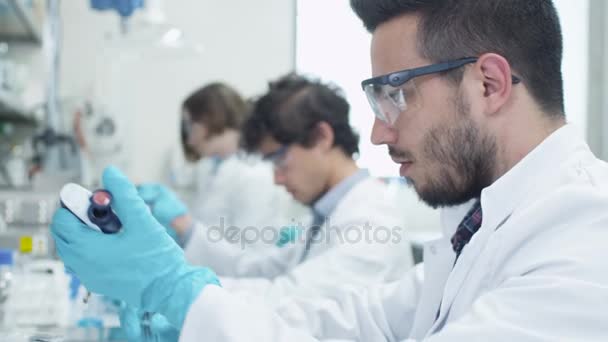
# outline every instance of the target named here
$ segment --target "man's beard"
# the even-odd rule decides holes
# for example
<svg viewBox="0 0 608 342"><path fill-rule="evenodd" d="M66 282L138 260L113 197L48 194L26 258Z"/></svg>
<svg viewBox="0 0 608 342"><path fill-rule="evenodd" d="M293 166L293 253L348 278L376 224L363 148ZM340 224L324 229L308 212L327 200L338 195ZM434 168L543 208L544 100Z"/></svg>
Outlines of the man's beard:
<svg viewBox="0 0 608 342"><path fill-rule="evenodd" d="M422 158L416 160L425 162L427 168L425 181L418 183L412 179L406 178L407 182L413 186L421 200L433 208L458 205L480 196L482 190L493 182L493 172L495 168L497 148L495 138L483 133L471 118L469 112L469 107L460 97L455 102L458 115L454 122L441 124L433 128L424 136L423 141ZM404 157L412 155L405 151L399 151L389 148L391 155Z"/></svg>

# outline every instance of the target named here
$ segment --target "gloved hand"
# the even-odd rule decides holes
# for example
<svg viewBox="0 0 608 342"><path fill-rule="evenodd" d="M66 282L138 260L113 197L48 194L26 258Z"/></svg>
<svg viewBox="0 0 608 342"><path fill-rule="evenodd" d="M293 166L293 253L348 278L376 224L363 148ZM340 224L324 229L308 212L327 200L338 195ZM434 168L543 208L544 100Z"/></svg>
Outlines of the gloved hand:
<svg viewBox="0 0 608 342"><path fill-rule="evenodd" d="M288 244L288 243L292 243L302 234L303 230L303 229L296 226L286 226L281 229L279 234L279 238L276 243L277 247L281 248Z"/></svg>
<svg viewBox="0 0 608 342"><path fill-rule="evenodd" d="M172 229L172 222L177 218L188 213L187 208L170 189L160 184L154 183L146 183L138 186L137 187L139 194L150 208L154 217L168 229Z"/></svg>
<svg viewBox="0 0 608 342"><path fill-rule="evenodd" d="M168 342L178 341L180 332L168 322L165 317L158 313L151 313L150 315L149 321L145 322L144 312L127 305L127 304L122 301L119 314L121 328L129 342L137 342L150 340ZM144 325L149 326L149 332L145 331ZM148 333L152 336L147 336Z"/></svg>
<svg viewBox="0 0 608 342"><path fill-rule="evenodd" d="M103 187L113 195L112 207L122 224L122 230L116 234L102 234L88 227L66 209L61 208L55 213L51 226L51 231L59 255L66 265L81 281L88 290L116 299L125 301L129 305L139 308L147 312L159 312L175 327L180 329L190 306L204 287L209 284L220 285L217 276L209 269L194 267L187 264L182 250L166 232L165 228L153 217L132 183L117 168L109 167L103 173Z"/></svg>

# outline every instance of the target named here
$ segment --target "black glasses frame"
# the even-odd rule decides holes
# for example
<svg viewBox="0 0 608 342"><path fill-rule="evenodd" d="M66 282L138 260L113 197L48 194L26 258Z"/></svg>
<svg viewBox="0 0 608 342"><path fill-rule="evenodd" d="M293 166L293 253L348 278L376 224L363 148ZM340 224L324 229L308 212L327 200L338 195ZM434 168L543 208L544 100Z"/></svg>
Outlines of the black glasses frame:
<svg viewBox="0 0 608 342"><path fill-rule="evenodd" d="M425 66L411 69L406 69L375 77L362 81L361 84L363 91L367 85L390 85L393 87L398 87L412 79L419 76L442 72L458 68L470 63L474 63L479 59L476 57L467 57L459 59ZM521 82L520 78L516 76L512 76L512 83L517 84Z"/></svg>
<svg viewBox="0 0 608 342"><path fill-rule="evenodd" d="M275 151L262 156L263 160L271 162L275 164L283 159L288 151L289 145L282 145L280 148Z"/></svg>

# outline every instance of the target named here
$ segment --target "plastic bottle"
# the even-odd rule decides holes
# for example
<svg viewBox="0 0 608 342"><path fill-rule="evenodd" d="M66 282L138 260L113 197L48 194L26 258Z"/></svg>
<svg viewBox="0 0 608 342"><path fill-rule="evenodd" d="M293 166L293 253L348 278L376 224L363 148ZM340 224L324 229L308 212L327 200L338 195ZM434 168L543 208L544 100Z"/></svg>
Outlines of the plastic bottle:
<svg viewBox="0 0 608 342"><path fill-rule="evenodd" d="M19 273L23 273L26 266L31 263L33 257L32 255L34 243L33 241L33 237L28 235L24 235L19 237L19 246L17 255L15 255L16 260L14 264L15 266L15 271Z"/></svg>

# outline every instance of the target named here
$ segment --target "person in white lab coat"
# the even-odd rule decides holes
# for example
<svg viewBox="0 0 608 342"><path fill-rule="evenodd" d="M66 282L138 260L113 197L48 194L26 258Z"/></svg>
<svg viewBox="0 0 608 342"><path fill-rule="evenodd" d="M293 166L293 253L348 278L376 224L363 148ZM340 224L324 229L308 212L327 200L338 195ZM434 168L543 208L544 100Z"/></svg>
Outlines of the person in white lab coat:
<svg viewBox="0 0 608 342"><path fill-rule="evenodd" d="M265 298L271 303L276 303L286 296L320 296L329 288L331 292L336 284L350 284L354 286L399 279L413 264L412 252L407 239L401 210L395 203L395 194L390 192L386 185L357 167L351 156L358 151L358 137L348 123L349 106L338 89L297 75L290 74L270 84L270 89L254 103L252 112L242 130L244 148L252 154L261 153L274 167L274 179L301 203L311 206L314 213L314 223L297 222L290 241L279 247L254 250L242 248L240 239L250 240L253 236L243 237L249 230L260 234L256 238L269 242L278 239L282 227L270 223L258 228L255 221L234 229L219 225L212 227L201 224L194 224L184 253L191 263L211 267L220 276L223 286L233 291L252 292ZM178 201L174 196L169 196L170 205Z"/></svg>
<svg viewBox="0 0 608 342"><path fill-rule="evenodd" d="M310 227L299 227L299 234L290 244L290 248L275 249L256 258L245 254L233 266L234 273L239 274L246 270L250 278L220 278L224 287L233 291L245 291L261 295L271 303L275 303L287 296L319 296L341 285L361 286L372 283L392 281L400 278L413 264L412 250L406 235L404 217L394 195L385 184L370 176L367 170L359 169L352 156L358 152L358 137L349 123L349 105L338 88L294 74L289 74L270 83L268 92L254 102L252 112L243 129L243 146L249 153L260 153L274 165L274 179L301 203L311 206L315 219ZM203 255L196 259L205 260L214 247L196 250Z"/></svg>
<svg viewBox="0 0 608 342"><path fill-rule="evenodd" d="M236 90L224 83L215 82L206 85L192 92L182 103L181 126L181 139L183 154L190 163L181 166L184 170L174 170L174 180L180 188L190 190L180 192L187 206L163 185L153 183L143 184L138 187L142 196L150 206L155 217L175 235L179 243L191 254L207 246L198 239L192 237L194 223L207 227L236 227L281 226L309 220L308 210L297 202L281 187L274 184L272 165L250 156L244 156L239 149L240 130L249 110L247 103ZM264 245L274 248L274 241L264 242L255 238L256 231L250 230L252 237L243 236L243 244L236 244L223 253L214 253L208 265L221 269L217 262L230 263L228 256L233 248L251 250ZM192 263L201 264L202 260L191 259ZM175 175L179 171L190 171L179 175Z"/></svg>
<svg viewBox="0 0 608 342"><path fill-rule="evenodd" d="M183 325L180 341L311 341L315 340L382 341L605 341L608 337L608 316L603 305L608 297L608 275L606 271L608 222L608 165L595 157L581 136L565 119L561 72L562 42L559 20L551 0L448 0L444 1L396 0L350 0L353 8L373 35L371 50L373 78L362 83L376 116L372 133L372 142L387 145L394 160L401 165L400 173L410 181L423 201L443 208L444 238L426 244L424 265L392 284L364 290L346 287L322 299L286 302L277 311L222 289L210 270L198 269L194 273L208 278L193 285L194 276L167 288L159 275L183 274L184 261L165 252L156 252L169 266L153 268L155 274L141 286L133 275L112 275L112 279L132 286L135 299L154 304L157 297L186 300L186 305L144 305L166 315L169 321ZM52 230L57 239L67 239L59 249L67 265L85 277L83 283L102 284L72 254L102 259L105 253L84 252L82 228L65 213L59 213ZM95 272L127 267L109 260L95 266ZM129 298L122 290L102 288L107 294ZM124 264L141 266L136 253L132 253ZM114 189L129 188L128 183L112 184L110 177L107 183ZM180 290L186 283L191 291L186 297ZM152 226L146 234L159 231ZM160 242L162 233L153 234ZM91 240L90 245L102 245Z"/></svg>
<svg viewBox="0 0 608 342"><path fill-rule="evenodd" d="M288 224L292 213L300 215L305 212L304 208L296 203L283 188L274 184L271 165L239 154L240 131L249 111L247 103L236 90L224 83L215 82L206 85L196 90L182 102L182 122L181 137L182 147L186 159L196 163L194 174L194 184L190 186L195 192L190 204L191 214L198 222L207 225L245 226L267 224L271 225Z"/></svg>

